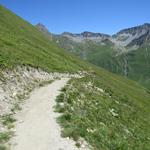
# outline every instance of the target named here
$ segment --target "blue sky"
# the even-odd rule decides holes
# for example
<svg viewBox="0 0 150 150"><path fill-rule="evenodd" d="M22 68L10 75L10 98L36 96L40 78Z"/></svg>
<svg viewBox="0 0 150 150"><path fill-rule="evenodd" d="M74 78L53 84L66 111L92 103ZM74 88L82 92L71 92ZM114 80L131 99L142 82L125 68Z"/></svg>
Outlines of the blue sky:
<svg viewBox="0 0 150 150"><path fill-rule="evenodd" d="M61 33L65 31L72 32L76 33L84 31L100 32L104 33L113 34L121 29L146 23L150 23L150 0L0 0L0 4L8 8L34 25L40 22L44 24L51 32L56 33Z"/></svg>

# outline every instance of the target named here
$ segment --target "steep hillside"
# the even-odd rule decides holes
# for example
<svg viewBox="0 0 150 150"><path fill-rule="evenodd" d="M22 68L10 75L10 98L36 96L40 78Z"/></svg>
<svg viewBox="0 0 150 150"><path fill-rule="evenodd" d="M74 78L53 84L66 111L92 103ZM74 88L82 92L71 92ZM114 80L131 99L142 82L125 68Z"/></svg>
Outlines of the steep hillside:
<svg viewBox="0 0 150 150"><path fill-rule="evenodd" d="M63 92L68 96L60 96L58 101L61 102L58 107L56 107L58 112L62 112L64 113L59 121L64 128L63 136L72 137L78 141L80 137L84 138L89 144L97 150L102 149L131 149L135 146L137 150L142 150L140 149L148 150L149 146L150 130L149 132L150 120L149 116L150 110L150 91L144 88L137 83L109 72L101 68L80 60L79 58L69 54L62 49L57 47L55 43L30 24L3 7L0 5L0 84L0 91L3 97L4 93L4 99L0 99L1 107L4 107L3 102L13 104L18 101L13 97L17 96L19 102L26 95L16 95L16 93L12 93L11 87L14 91L22 92L24 84L28 90L25 94L29 94L32 89L30 83L34 79L34 88L40 79L36 77L40 77L42 81L46 79L56 79L51 77L50 72L57 72L57 78L60 74L58 72L77 72L84 69L87 73L80 79L71 79L69 85L69 90L64 89ZM9 114L0 117L0 124L4 125L0 129L0 149L6 150L1 144L5 144L11 138L15 120L13 117L19 107L17 103L15 108L10 110ZM109 59L110 61L110 66L114 58L110 59L113 51L108 53L108 57L106 54L106 58L101 56L101 59L105 60ZM102 54L107 52L107 45L102 45ZM107 39L103 40L112 46L112 42ZM94 50L99 54L97 43L95 46ZM12 132L4 132L3 127L7 128ZM93 47L93 43L88 42L89 46ZM10 95L6 98L9 89ZM39 86L43 85L43 81ZM18 85L19 87L14 87ZM61 108L60 106L65 106Z"/></svg>
<svg viewBox="0 0 150 150"><path fill-rule="evenodd" d="M1 68L12 67L16 65L30 65L35 67L39 67L49 71L72 71L81 70L83 67L82 62L72 56L68 54L63 50L57 47L53 42L49 42L49 39L48 39L40 32L33 26L19 17L7 10L1 6L0 7L0 64Z"/></svg>
<svg viewBox="0 0 150 150"><path fill-rule="evenodd" d="M61 91L63 92L57 99L58 103L56 107L56 111L63 113L58 120L63 128L62 135L65 137L71 137L77 141L77 146L82 146L82 143L80 141L81 137L85 139L93 148L95 150L134 150L149 150L150 144L150 127L150 119L149 114L150 100L150 96L148 93L142 94L144 90L139 90L138 86L131 87L132 82L130 81L124 80L124 82L120 82L120 77L115 77L106 72L103 74L97 69L97 73L85 77L80 79L75 79L71 80L67 86Z"/></svg>

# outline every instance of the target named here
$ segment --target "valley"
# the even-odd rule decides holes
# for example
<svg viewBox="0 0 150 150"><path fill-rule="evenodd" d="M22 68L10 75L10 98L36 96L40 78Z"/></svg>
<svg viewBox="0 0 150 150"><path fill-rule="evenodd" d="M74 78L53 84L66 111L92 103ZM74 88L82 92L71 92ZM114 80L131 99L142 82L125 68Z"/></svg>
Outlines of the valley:
<svg viewBox="0 0 150 150"><path fill-rule="evenodd" d="M66 32L60 35L51 34L41 23L36 27L6 8L0 5L0 150L20 150L29 149L33 150L37 149L42 150L46 150L50 149L55 150L72 150L76 149L81 150L85 150L89 149L94 150L149 150L150 144L150 108L150 93L149 89L150 81L149 36L150 25L148 24L124 30L112 36L106 34L86 32L79 34L74 34Z"/></svg>
<svg viewBox="0 0 150 150"><path fill-rule="evenodd" d="M56 35L49 32L44 25L38 24L35 26L41 31L47 36L48 36L51 41L53 41L62 48L63 48L85 60L89 61L89 62L101 67L102 67L114 73L116 73L122 75L131 79L139 82L139 83L147 88L150 88L150 67L149 69L150 63L150 44L149 46L150 38L150 24L146 23L144 24L139 26L126 29L122 30L119 32L113 35L109 35L101 33L97 33L89 32L87 31L82 33L76 34L65 32L59 35Z"/></svg>

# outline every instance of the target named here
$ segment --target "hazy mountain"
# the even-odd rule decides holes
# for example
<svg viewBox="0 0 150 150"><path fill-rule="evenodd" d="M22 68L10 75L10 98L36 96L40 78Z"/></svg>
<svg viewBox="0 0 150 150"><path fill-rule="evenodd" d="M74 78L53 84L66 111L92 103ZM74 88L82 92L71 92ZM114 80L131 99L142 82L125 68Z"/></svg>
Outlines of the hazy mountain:
<svg viewBox="0 0 150 150"><path fill-rule="evenodd" d="M104 40L109 38L110 36L106 34L96 33L85 31L85 32L77 34L75 34L67 32L62 33L60 36L62 36L72 40L76 42L84 42L88 40L97 41L95 42L100 42Z"/></svg>
<svg viewBox="0 0 150 150"><path fill-rule="evenodd" d="M122 30L116 34L114 35L113 36L114 39L120 43L120 45L126 46L130 45L130 46L132 45L136 45L141 46L141 42L144 43L146 42L147 33L149 33L150 31L150 24L146 23L145 24L138 26ZM138 39L141 39L140 42L138 42L134 43L134 41L138 41ZM134 44L130 44L133 42Z"/></svg>
<svg viewBox="0 0 150 150"><path fill-rule="evenodd" d="M124 29L113 35L109 35L101 33L86 32L78 33L73 33L65 32L59 35L49 34L48 35L61 47L92 63L107 69L115 73L117 73L123 75L140 82L142 84L150 88L150 67L149 69L150 63L150 25L149 23L145 23L145 24L138 26L130 28Z"/></svg>
<svg viewBox="0 0 150 150"><path fill-rule="evenodd" d="M48 29L41 23L39 23L35 26L41 31L47 33L49 33Z"/></svg>

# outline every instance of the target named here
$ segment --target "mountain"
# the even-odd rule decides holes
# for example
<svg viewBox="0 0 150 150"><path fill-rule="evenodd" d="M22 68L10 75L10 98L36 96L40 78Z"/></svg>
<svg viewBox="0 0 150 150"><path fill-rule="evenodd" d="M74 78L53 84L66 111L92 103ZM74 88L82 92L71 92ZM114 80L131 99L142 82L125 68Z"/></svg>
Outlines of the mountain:
<svg viewBox="0 0 150 150"><path fill-rule="evenodd" d="M135 149L139 150L143 149L148 150L150 146L149 138L150 120L149 116L150 110L150 91L133 81L112 73L100 67L97 67L72 55L61 48L57 46L60 40L66 40L66 37L58 36L54 37L53 41L49 40L48 36L41 32L35 27L2 6L0 6L0 86L0 90L4 88L3 92L0 91L0 96L9 92L16 88L14 86L10 89L5 89L3 85L8 84L12 86L16 81L23 86L25 82L24 80L20 80L19 73L16 68L19 67L29 71L26 67L31 66L37 77L39 75L37 70L44 70L41 75L46 75L49 73L54 72L61 73L59 72L70 73L78 73L78 71L87 71L81 79L71 78L66 88L62 90L64 95L59 97L59 102L61 102L57 110L62 113L60 120L63 130L62 135L73 139L77 141L77 145L79 145L78 140L84 138L95 150L104 149ZM8 143L8 140L13 136L12 132L15 120L12 118L16 112L13 108L10 113L2 117L0 113L0 149L6 149L1 145ZM16 103L16 99L12 97L17 93L11 93L12 102L8 99L4 99L6 103L15 104L15 109L18 109L24 95L16 95L20 101L20 103ZM111 41L104 40L101 53L106 53L112 45ZM99 45L90 41L86 41L88 44L86 48L95 46L96 47L92 49L99 53ZM23 74L25 75L20 77L27 80L28 74ZM0 108L3 107L3 101L0 97ZM107 60L110 56L104 58L100 55L103 60ZM84 44L76 46L82 46L83 50L85 50ZM3 130L6 125L8 126L7 131ZM12 77L11 72L15 73L17 75ZM32 90L27 86L28 91ZM101 39L103 35L98 35ZM73 43L76 45L72 40L69 40ZM62 105L62 101L64 101L64 105ZM113 48L111 53L114 53ZM104 46L106 50L103 49ZM109 43L108 45L104 44Z"/></svg>
<svg viewBox="0 0 150 150"><path fill-rule="evenodd" d="M123 75L137 81L143 85L148 88L150 88L150 73L149 69L150 63L150 25L149 23L145 23L145 24L138 26L122 30L115 34L111 36L106 34L100 33L85 32L76 34L65 32L59 35L52 35L53 38L52 38L54 42L61 47L69 51L70 52L75 54L81 58L101 67L102 67L112 72Z"/></svg>
<svg viewBox="0 0 150 150"><path fill-rule="evenodd" d="M116 58L119 60L119 63L123 64L124 68L121 73L125 72L124 75L126 75L128 77L137 81L143 85L148 88L150 88L150 67L149 69L150 63L150 25L149 23L145 23L145 24L138 26L122 30L113 36L114 39L120 42L116 43L122 46L120 54L118 54Z"/></svg>
<svg viewBox="0 0 150 150"><path fill-rule="evenodd" d="M133 41L138 41L138 39L141 39L141 37L146 37L150 30L150 25L149 23L145 23L145 24L138 26L122 30L116 34L112 36L115 40L120 42L120 45L126 46L130 45L130 46L134 45L141 46L141 42L144 44L145 41L146 43L146 39L143 38L144 39L140 42L138 44L138 42L134 44L130 44L133 43L135 42Z"/></svg>
<svg viewBox="0 0 150 150"><path fill-rule="evenodd" d="M141 46L146 45L144 44L150 45L149 43L150 41L150 30L146 31L143 35L142 34L139 38L132 40L131 44L130 42L128 46L132 46L136 45Z"/></svg>
<svg viewBox="0 0 150 150"><path fill-rule="evenodd" d="M39 23L35 26L41 31L47 33L49 33L48 29L43 25L44 24Z"/></svg>
<svg viewBox="0 0 150 150"><path fill-rule="evenodd" d="M95 41L100 42L104 40L109 38L109 35L105 34L98 33L94 33L86 31L85 32L78 34L74 34L67 32L62 33L62 35L61 36L65 38L65 37L72 40L76 42L84 42L88 40L92 40Z"/></svg>
<svg viewBox="0 0 150 150"><path fill-rule="evenodd" d="M52 35L46 27L46 26L41 23L38 23L35 27L40 31L45 34L45 37L46 35L48 39L51 40L52 40Z"/></svg>
<svg viewBox="0 0 150 150"><path fill-rule="evenodd" d="M88 41L99 42L105 43L105 40L108 41L112 42L113 44L117 46L117 45L126 47L127 46L134 46L132 45L140 46L145 43L145 42L149 40L150 30L150 25L149 23L145 23L145 24L138 26L130 28L124 29L113 35L112 36L107 34L99 33L95 33L87 31L80 33L73 33L65 32L56 36L67 38L75 42L80 42L80 43ZM46 33L50 33L46 27L43 24L39 23L36 26L39 30ZM135 44L131 44L135 42L133 41L137 41L140 40L140 42ZM55 36L54 34L53 36Z"/></svg>

